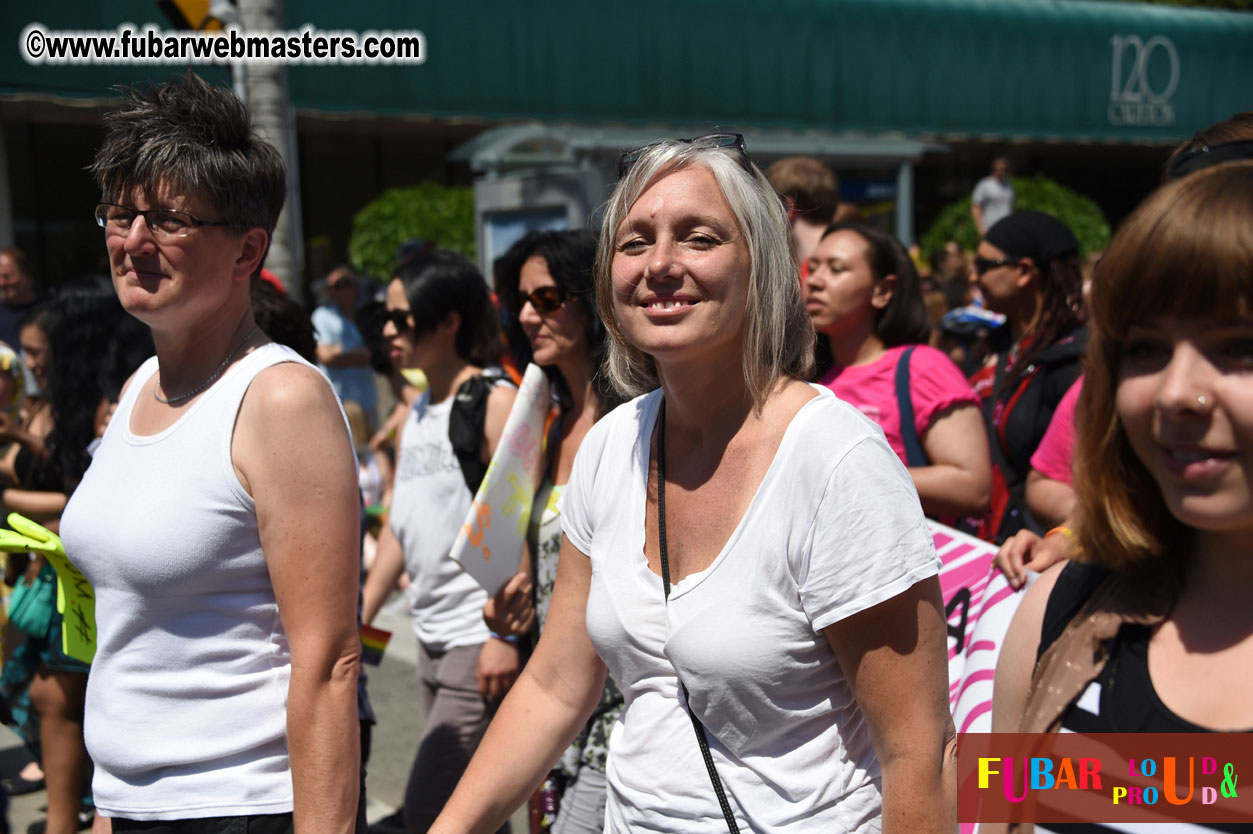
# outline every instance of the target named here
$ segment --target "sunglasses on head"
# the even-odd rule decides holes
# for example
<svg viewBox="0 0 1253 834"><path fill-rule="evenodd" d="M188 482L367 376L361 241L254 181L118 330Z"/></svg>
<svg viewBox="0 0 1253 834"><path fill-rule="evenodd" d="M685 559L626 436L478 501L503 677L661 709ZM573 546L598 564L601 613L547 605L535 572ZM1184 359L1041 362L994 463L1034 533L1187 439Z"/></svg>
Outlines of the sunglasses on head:
<svg viewBox="0 0 1253 834"><path fill-rule="evenodd" d="M411 329L413 325L411 322L411 314L409 310L394 309L396 310L389 310L384 314L383 319L384 323L390 322L399 333L403 333Z"/></svg>
<svg viewBox="0 0 1253 834"><path fill-rule="evenodd" d="M1174 180L1203 169L1226 162L1237 161L1253 158L1253 141L1235 141L1211 145L1203 145L1182 154L1171 163L1167 172L1167 180Z"/></svg>
<svg viewBox="0 0 1253 834"><path fill-rule="evenodd" d="M566 293L554 285L549 285L536 288L530 293L519 293L519 310L529 302L535 312L541 315L551 314L561 309L567 298Z"/></svg>
<svg viewBox="0 0 1253 834"><path fill-rule="evenodd" d="M688 139L680 139L674 140L698 148L727 148L737 152L737 160L746 171L751 171L743 136L737 133L712 133ZM621 179L637 161L650 149L661 143L659 140L621 154L618 160L618 174Z"/></svg>
<svg viewBox="0 0 1253 834"><path fill-rule="evenodd" d="M1012 258L990 259L984 258L980 256L975 256L973 260L973 264L976 274L981 276L991 269L1003 266L1014 266L1019 264L1021 260Z"/></svg>

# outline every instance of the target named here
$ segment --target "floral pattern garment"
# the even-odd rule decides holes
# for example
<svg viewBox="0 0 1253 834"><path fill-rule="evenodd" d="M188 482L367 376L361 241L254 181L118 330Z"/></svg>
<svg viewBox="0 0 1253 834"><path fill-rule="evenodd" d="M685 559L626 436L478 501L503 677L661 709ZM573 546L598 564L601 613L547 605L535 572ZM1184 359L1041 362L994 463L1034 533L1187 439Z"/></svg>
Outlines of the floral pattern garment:
<svg viewBox="0 0 1253 834"><path fill-rule="evenodd" d="M562 537L560 515L557 504L566 485L554 485L546 478L536 495L527 541L532 555L537 619L542 632L551 601ZM562 756L557 768L566 778L573 778L583 766L605 772L609 737L623 706L623 698L612 678L608 674L600 701L587 724Z"/></svg>

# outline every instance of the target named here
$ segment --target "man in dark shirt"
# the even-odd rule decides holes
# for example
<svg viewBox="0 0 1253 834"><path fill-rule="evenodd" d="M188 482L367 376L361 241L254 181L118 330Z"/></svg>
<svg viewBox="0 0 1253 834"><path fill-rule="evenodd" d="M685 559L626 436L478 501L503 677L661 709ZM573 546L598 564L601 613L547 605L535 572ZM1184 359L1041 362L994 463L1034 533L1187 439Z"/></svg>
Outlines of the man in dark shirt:
<svg viewBox="0 0 1253 834"><path fill-rule="evenodd" d="M0 339L16 349L18 345L18 322L24 312L38 302L27 259L21 251L14 248L0 250Z"/></svg>
<svg viewBox="0 0 1253 834"><path fill-rule="evenodd" d="M0 339L20 354L19 333L19 323L26 312L38 304L41 299L35 288L34 282L27 257L17 248L0 249ZM39 396L41 392L32 374L23 366L26 396Z"/></svg>

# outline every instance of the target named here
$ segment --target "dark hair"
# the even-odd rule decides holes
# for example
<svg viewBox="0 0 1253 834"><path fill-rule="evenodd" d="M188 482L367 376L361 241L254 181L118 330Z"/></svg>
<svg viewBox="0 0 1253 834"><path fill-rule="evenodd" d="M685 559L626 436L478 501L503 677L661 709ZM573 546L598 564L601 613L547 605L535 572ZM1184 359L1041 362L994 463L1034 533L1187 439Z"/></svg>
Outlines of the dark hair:
<svg viewBox="0 0 1253 834"><path fill-rule="evenodd" d="M48 302L44 301L23 310L17 319L18 329L33 325L47 331L48 308Z"/></svg>
<svg viewBox="0 0 1253 834"><path fill-rule="evenodd" d="M94 424L96 410L102 399L115 399L125 381L154 350L149 328L123 311L109 280L98 276L87 276L63 284L54 298L45 305L46 315L43 325L50 345L46 396L49 402L53 425L46 442L50 466L59 474L67 494L75 488L90 462L87 447L95 435Z"/></svg>
<svg viewBox="0 0 1253 834"><path fill-rule="evenodd" d="M602 416L622 402L602 368L608 346L606 330L596 308L594 274L597 240L593 232L585 231L532 231L516 242L494 265L495 282L509 351L517 367L522 370L532 359L531 345L518 320L522 304L519 289L521 268L531 258L537 255L543 258L556 286L565 294L568 304L576 304L582 312L585 323L585 336L590 352L593 388L596 394L598 415ZM569 404L569 388L557 367L544 368L564 404Z"/></svg>
<svg viewBox="0 0 1253 834"><path fill-rule="evenodd" d="M13 259L15 265L20 272L27 277L28 281L34 282L34 274L32 270L32 265L27 255L21 250L15 247L0 249L0 256L6 255Z"/></svg>
<svg viewBox="0 0 1253 834"><path fill-rule="evenodd" d="M317 363L315 330L310 319L301 306L289 296L255 274L250 280L251 305L256 325L273 341L291 348L310 363Z"/></svg>
<svg viewBox="0 0 1253 834"><path fill-rule="evenodd" d="M1030 258L1039 274L1040 301L1030 330L1023 333L1019 339L1022 349L995 396L1014 390L1037 356L1083 323L1082 298L1083 276L1077 241L1069 227L1052 215L1032 210L1023 210L1011 213L988 229L984 236L985 241L1003 251L1009 258Z"/></svg>
<svg viewBox="0 0 1253 834"><path fill-rule="evenodd" d="M152 197L162 184L209 202L222 216L202 219L224 220L237 232L259 227L272 235L286 195L286 175L284 162L276 149L254 133L246 106L229 90L211 85L190 72L157 86L120 88L123 105L105 116L105 140L90 168L106 202L126 200L137 188Z"/></svg>
<svg viewBox="0 0 1253 834"><path fill-rule="evenodd" d="M823 234L823 238L837 232L848 231L859 235L866 244L866 259L873 278L877 281L894 274L897 279L895 288L887 305L875 313L875 335L889 348L906 344L927 343L931 328L917 272L908 253L895 237L867 224L855 222L832 223Z"/></svg>
<svg viewBox="0 0 1253 834"><path fill-rule="evenodd" d="M497 361L501 351L499 321L485 281L477 269L464 256L448 250L435 249L399 267L395 277L401 280L417 333L433 329L451 313L456 311L460 320L455 340L455 350L460 357L474 365L481 366Z"/></svg>

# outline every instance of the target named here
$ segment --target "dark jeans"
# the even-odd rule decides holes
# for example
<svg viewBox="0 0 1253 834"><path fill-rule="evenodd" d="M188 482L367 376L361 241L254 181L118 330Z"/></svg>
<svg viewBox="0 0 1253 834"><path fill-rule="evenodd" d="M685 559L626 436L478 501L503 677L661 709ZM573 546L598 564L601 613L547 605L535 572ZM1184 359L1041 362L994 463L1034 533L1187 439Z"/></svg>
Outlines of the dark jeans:
<svg viewBox="0 0 1253 834"><path fill-rule="evenodd" d="M117 818L112 819L113 834L293 834L293 818L291 813L264 815L202 818L178 820L150 820L146 821Z"/></svg>

